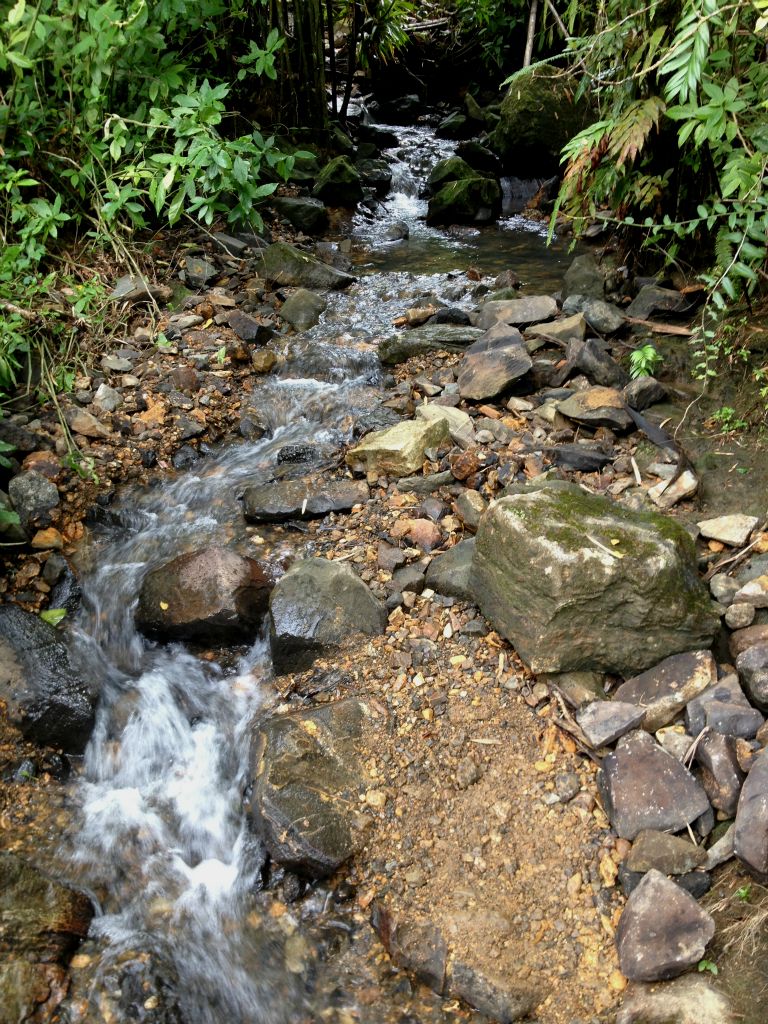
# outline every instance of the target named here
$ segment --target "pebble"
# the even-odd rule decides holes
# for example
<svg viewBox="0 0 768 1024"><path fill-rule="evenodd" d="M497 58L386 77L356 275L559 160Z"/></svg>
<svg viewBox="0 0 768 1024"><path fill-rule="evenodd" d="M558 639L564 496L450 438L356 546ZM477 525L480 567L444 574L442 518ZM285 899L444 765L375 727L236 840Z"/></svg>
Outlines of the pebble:
<svg viewBox="0 0 768 1024"><path fill-rule="evenodd" d="M732 629L739 629L748 627L753 624L756 614L756 609L754 605L741 601L730 604L725 611L724 618L727 625Z"/></svg>

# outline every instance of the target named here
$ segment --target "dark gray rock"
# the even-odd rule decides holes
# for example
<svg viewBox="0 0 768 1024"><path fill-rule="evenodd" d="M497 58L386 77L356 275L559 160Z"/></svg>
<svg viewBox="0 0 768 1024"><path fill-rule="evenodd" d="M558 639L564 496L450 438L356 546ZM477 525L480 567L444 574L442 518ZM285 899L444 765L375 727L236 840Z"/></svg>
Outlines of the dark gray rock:
<svg viewBox="0 0 768 1024"><path fill-rule="evenodd" d="M363 185L373 190L377 197L382 198L389 193L392 183L392 167L386 160L368 158L356 161L355 167L361 178Z"/></svg>
<svg viewBox="0 0 768 1024"><path fill-rule="evenodd" d="M605 757L599 780L605 800L607 814L615 831L620 837L632 840L644 829L679 831L709 810L709 802L702 787L677 759L662 749L648 733L639 730L621 738L615 751Z"/></svg>
<svg viewBox="0 0 768 1024"><path fill-rule="evenodd" d="M603 300L605 292L605 276L596 259L590 252L574 258L564 276L562 294L563 300L574 294Z"/></svg>
<svg viewBox="0 0 768 1024"><path fill-rule="evenodd" d="M269 718L258 726L251 742L250 775L252 790L249 807L254 827L276 862L301 874L317 877L329 876L358 849L362 838L358 809L365 782L361 765L361 739L367 722L377 717L367 703L353 698L307 710Z"/></svg>
<svg viewBox="0 0 768 1024"><path fill-rule="evenodd" d="M644 285L626 310L626 315L642 319L648 319L653 313L661 313L684 314L693 308L694 304L690 298L673 289L667 289L652 285Z"/></svg>
<svg viewBox="0 0 768 1024"><path fill-rule="evenodd" d="M8 485L8 494L14 510L18 515L22 528L30 532L39 527L48 527L51 523L50 510L59 505L59 493L55 484L42 474L33 470L29 470L18 474L11 479Z"/></svg>
<svg viewBox="0 0 768 1024"><path fill-rule="evenodd" d="M642 411L656 403L664 401L667 396L667 391L663 384L651 376L641 376L629 382L623 389L623 396L627 404L632 408L638 411Z"/></svg>
<svg viewBox="0 0 768 1024"><path fill-rule="evenodd" d="M365 482L346 479L325 481L310 477L294 480L286 480L247 487L243 494L244 514L247 521L260 522L278 522L286 519L322 516L331 511L347 510L358 504L368 502L369 488Z"/></svg>
<svg viewBox="0 0 768 1024"><path fill-rule="evenodd" d="M596 386L576 393L566 400L559 403L557 407L558 412L569 419L589 427L606 426L617 432L625 432L634 426L633 422L625 409L623 397L619 391L613 388Z"/></svg>
<svg viewBox="0 0 768 1024"><path fill-rule="evenodd" d="M697 869L674 877L674 882L695 899L700 899L711 889L711 876L709 872L701 869ZM645 876L646 872L630 871L624 862L619 865L618 874L618 879L625 896L629 896L642 881Z"/></svg>
<svg viewBox="0 0 768 1024"><path fill-rule="evenodd" d="M687 731L695 737L706 727L723 734L749 739L753 738L764 721L763 715L750 705L741 688L736 675L729 675L718 681L687 704L685 712Z"/></svg>
<svg viewBox="0 0 768 1024"><path fill-rule="evenodd" d="M655 513L635 513L573 485L559 481L559 485L527 489L494 502L479 525L471 582L484 614L513 645L534 672L561 672L584 669L628 674L645 669L670 654L709 645L717 625L707 591L698 578L694 545L690 537L678 523Z"/></svg>
<svg viewBox="0 0 768 1024"><path fill-rule="evenodd" d="M617 689L614 695L615 700L625 701L644 708L646 712L644 727L648 732L655 732L673 720L687 703L717 681L717 665L710 651L696 651L671 656L649 670L628 680Z"/></svg>
<svg viewBox="0 0 768 1024"><path fill-rule="evenodd" d="M278 672L295 671L308 667L316 657L326 649L336 647L354 634L374 635L383 632L386 621L386 611L347 563L333 562L319 557L296 562L275 587L270 597L270 640L273 659Z"/></svg>
<svg viewBox="0 0 768 1024"><path fill-rule="evenodd" d="M271 197L270 202L278 214L303 233L309 235L321 235L328 226L328 213L323 201L307 197L290 198L286 197Z"/></svg>
<svg viewBox="0 0 768 1024"><path fill-rule="evenodd" d="M97 695L77 674L71 665L67 648L58 632L38 617L13 605L0 606L0 697L5 703L8 717L30 740L43 745L60 747L68 753L82 754L94 726L94 711Z"/></svg>
<svg viewBox="0 0 768 1024"><path fill-rule="evenodd" d="M737 754L735 737L708 730L697 742L695 750L696 761L701 767L701 781L712 807L731 817L735 814L745 774L741 769Z"/></svg>
<svg viewBox="0 0 768 1024"><path fill-rule="evenodd" d="M275 332L274 326L263 323L255 317L238 310L234 310L228 315L227 322L230 327L242 341L264 344L274 336Z"/></svg>
<svg viewBox="0 0 768 1024"><path fill-rule="evenodd" d="M583 444L563 444L546 450L547 456L551 463L568 471L590 473L599 471L616 457L615 451L605 450L602 446Z"/></svg>
<svg viewBox="0 0 768 1024"><path fill-rule="evenodd" d="M164 640L194 640L202 642L215 642L235 640L253 640L267 610L270 592L281 572L276 567L240 555L229 549L215 546L182 555L149 571L142 582L136 614L136 625L144 634Z"/></svg>
<svg viewBox="0 0 768 1024"><path fill-rule="evenodd" d="M195 256L189 255L184 258L184 271L186 283L192 288L204 288L207 284L218 276L219 272L218 267L205 259Z"/></svg>
<svg viewBox="0 0 768 1024"><path fill-rule="evenodd" d="M305 331L315 325L326 308L327 300L323 297L307 289L302 288L291 294L280 309L280 316L298 331Z"/></svg>
<svg viewBox="0 0 768 1024"><path fill-rule="evenodd" d="M437 593L470 602L475 600L471 585L472 563L475 545L474 537L462 541L432 559L426 573L426 585Z"/></svg>
<svg viewBox="0 0 768 1024"><path fill-rule="evenodd" d="M345 288L356 280L354 276L335 268L284 242L277 242L262 251L256 265L259 273L269 284L301 287L324 290Z"/></svg>
<svg viewBox="0 0 768 1024"><path fill-rule="evenodd" d="M596 339L588 339L587 341L571 340L568 345L566 356L574 371L581 372L593 383L600 386L621 388L627 383L628 377L626 372L605 350L602 343Z"/></svg>
<svg viewBox="0 0 768 1024"><path fill-rule="evenodd" d="M411 330L403 331L382 340L379 345L379 358L383 365L394 365L404 362L413 356L421 355L434 351L462 351L483 336L484 332L478 328L435 322L433 317L429 324Z"/></svg>
<svg viewBox="0 0 768 1024"><path fill-rule="evenodd" d="M413 974L422 982L438 993L443 995L446 980L448 949L446 941L439 928L429 921L417 921L394 915L384 901L376 901L373 908L371 922L394 963Z"/></svg>
<svg viewBox="0 0 768 1024"><path fill-rule="evenodd" d="M621 972L629 979L635 981L657 981L677 977L702 959L707 945L714 935L715 927L713 919L701 908L691 896L659 872L652 869L631 894L623 911L616 934L616 942Z"/></svg>
<svg viewBox="0 0 768 1024"><path fill-rule="evenodd" d="M364 196L362 179L358 170L346 156L340 156L335 158L323 167L318 177L312 192L313 197L333 206L343 206L354 207Z"/></svg>
<svg viewBox="0 0 768 1024"><path fill-rule="evenodd" d="M410 235L410 229L407 223L402 221L392 222L385 230L383 237L385 241L396 241L407 240Z"/></svg>
<svg viewBox="0 0 768 1024"><path fill-rule="evenodd" d="M577 713L576 719L582 731L592 747L596 749L613 743L627 733L641 726L645 717L645 710L634 704L615 699L607 701L598 700L591 703Z"/></svg>
<svg viewBox="0 0 768 1024"><path fill-rule="evenodd" d="M505 978L482 971L455 958L450 964L447 979L446 995L460 998L487 1017L502 1024L508 1024L530 1018L530 1015L541 1000L543 993L538 993L530 987L523 986L509 977Z"/></svg>
<svg viewBox="0 0 768 1024"><path fill-rule="evenodd" d="M456 147L456 155L460 157L472 168L477 171L491 174L495 177L500 177L502 172L501 162L491 150L474 140L467 140L459 143Z"/></svg>
<svg viewBox="0 0 768 1024"><path fill-rule="evenodd" d="M707 853L703 847L694 845L690 840L653 830L643 830L636 837L625 863L628 870L633 872L646 873L653 869L667 875L683 875L705 865L707 861Z"/></svg>
<svg viewBox="0 0 768 1024"><path fill-rule="evenodd" d="M470 326L470 318L468 313L464 310L460 308L447 306L440 309L431 317L429 323L434 325L441 324L447 324L459 326Z"/></svg>
<svg viewBox="0 0 768 1024"><path fill-rule="evenodd" d="M428 175L426 186L430 195L436 194L447 183L477 177L477 172L459 156L451 156L436 163Z"/></svg>
<svg viewBox="0 0 768 1024"><path fill-rule="evenodd" d="M563 302L562 311L567 315L582 313L589 327L601 335L612 334L621 329L625 324L625 320L620 310L612 304L600 299L578 294L572 294Z"/></svg>
<svg viewBox="0 0 768 1024"><path fill-rule="evenodd" d="M743 785L737 809L734 832L734 852L743 865L764 884L768 881L768 749L763 749L756 757Z"/></svg>
<svg viewBox="0 0 768 1024"><path fill-rule="evenodd" d="M394 591L401 593L411 592L419 594L424 590L425 584L425 573L415 565L410 565L399 569L393 573L392 579L390 583L390 588Z"/></svg>
<svg viewBox="0 0 768 1024"><path fill-rule="evenodd" d="M744 689L752 704L764 712L768 711L768 643L760 643L748 648L736 658L736 668Z"/></svg>
<svg viewBox="0 0 768 1024"><path fill-rule="evenodd" d="M519 331L503 324L496 324L469 347L459 367L458 384L460 397L477 401L495 397L530 370L532 362Z"/></svg>

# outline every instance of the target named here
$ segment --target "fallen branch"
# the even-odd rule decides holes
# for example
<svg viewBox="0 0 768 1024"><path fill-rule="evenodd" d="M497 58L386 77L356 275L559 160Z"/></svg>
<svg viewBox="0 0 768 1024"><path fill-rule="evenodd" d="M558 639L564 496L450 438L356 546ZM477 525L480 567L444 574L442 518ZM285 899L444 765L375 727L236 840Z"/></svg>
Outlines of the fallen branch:
<svg viewBox="0 0 768 1024"><path fill-rule="evenodd" d="M694 332L690 329L681 326L662 323L658 323L636 317L626 316L624 318L627 323L645 327L656 333L688 337L693 335Z"/></svg>
<svg viewBox="0 0 768 1024"><path fill-rule="evenodd" d="M21 317L29 323L39 322L40 316L38 312L20 307L13 303L2 300L0 300L0 310L8 313L17 315Z"/></svg>

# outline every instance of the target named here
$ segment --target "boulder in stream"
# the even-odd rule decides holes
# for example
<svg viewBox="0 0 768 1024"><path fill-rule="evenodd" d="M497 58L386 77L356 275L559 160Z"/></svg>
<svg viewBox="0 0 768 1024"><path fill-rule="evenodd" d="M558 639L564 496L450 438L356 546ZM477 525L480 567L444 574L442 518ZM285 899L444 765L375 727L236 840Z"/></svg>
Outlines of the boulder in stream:
<svg viewBox="0 0 768 1024"><path fill-rule="evenodd" d="M276 285L302 287L309 289L336 289L345 288L356 280L354 276L329 265L285 242L277 242L263 250L257 263L258 272L269 284Z"/></svg>
<svg viewBox="0 0 768 1024"><path fill-rule="evenodd" d="M500 185L495 179L476 174L446 184L429 199L427 218L427 224L446 224L487 223L495 219L501 211L502 194Z"/></svg>
<svg viewBox="0 0 768 1024"><path fill-rule="evenodd" d="M650 667L671 654L709 646L718 624L706 590L698 576L694 543L680 524L656 513L636 513L572 484L561 482L521 490L493 503L479 525L473 567L472 587L483 613L510 642L535 672L558 672L585 669L630 675Z"/></svg>
<svg viewBox="0 0 768 1024"><path fill-rule="evenodd" d="M343 206L354 207L364 196L363 186L361 176L358 170L346 156L338 156L325 165L318 176L316 183L312 191L314 197L333 206Z"/></svg>
<svg viewBox="0 0 768 1024"><path fill-rule="evenodd" d="M136 615L136 627L147 635L164 640L193 640L203 642L249 641L254 639L259 624L267 610L270 591L281 573L275 567L241 555L227 548L214 546L182 555L151 570L145 576L141 587Z"/></svg>
<svg viewBox="0 0 768 1024"><path fill-rule="evenodd" d="M324 515L331 511L351 509L355 504L364 504L369 499L369 489L365 482L346 479L325 481L314 478L303 478L295 480L286 480L249 486L245 490L243 496L245 518L249 521L260 522L277 522L293 518L307 518Z"/></svg>

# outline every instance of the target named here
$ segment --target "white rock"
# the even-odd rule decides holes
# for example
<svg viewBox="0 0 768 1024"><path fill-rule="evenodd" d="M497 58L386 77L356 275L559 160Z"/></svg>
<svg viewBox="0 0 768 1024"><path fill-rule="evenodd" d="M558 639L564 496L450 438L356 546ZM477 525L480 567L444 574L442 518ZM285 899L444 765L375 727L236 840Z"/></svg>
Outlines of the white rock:
<svg viewBox="0 0 768 1024"><path fill-rule="evenodd" d="M768 607L768 575L763 575L746 583L734 596L733 603L742 603L751 605L755 608L763 608Z"/></svg>
<svg viewBox="0 0 768 1024"><path fill-rule="evenodd" d="M714 518L702 521L697 524L704 538L711 539L736 547L740 547L746 544L750 535L759 522L758 518L741 514L733 514Z"/></svg>

